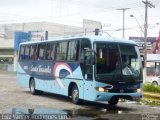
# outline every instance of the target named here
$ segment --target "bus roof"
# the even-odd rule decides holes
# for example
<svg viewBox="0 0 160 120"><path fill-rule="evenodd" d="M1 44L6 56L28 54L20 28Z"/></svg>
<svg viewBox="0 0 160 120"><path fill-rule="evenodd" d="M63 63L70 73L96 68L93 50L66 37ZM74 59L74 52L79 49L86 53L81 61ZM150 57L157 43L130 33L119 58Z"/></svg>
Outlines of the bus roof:
<svg viewBox="0 0 160 120"><path fill-rule="evenodd" d="M102 42L106 41L115 42L124 43L135 44L136 46L136 42L135 42L132 40L127 39L115 38L103 36L79 36L75 37L76 36L72 37L62 37L50 38L49 40L39 41L30 41L21 43L21 45L26 44L42 43L45 43L55 41L62 41L74 39L79 39L86 38L91 40L91 42L96 42L94 41L98 42L96 41Z"/></svg>

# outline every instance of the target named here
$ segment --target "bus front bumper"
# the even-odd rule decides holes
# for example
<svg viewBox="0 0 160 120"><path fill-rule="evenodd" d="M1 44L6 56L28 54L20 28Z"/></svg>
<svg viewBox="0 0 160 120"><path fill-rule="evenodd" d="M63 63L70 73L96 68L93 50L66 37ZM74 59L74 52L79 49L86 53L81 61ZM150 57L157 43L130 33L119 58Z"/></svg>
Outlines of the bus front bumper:
<svg viewBox="0 0 160 120"><path fill-rule="evenodd" d="M116 97L129 100L135 101L139 101L142 97L142 93L115 93L101 92L97 92L96 101L109 101L112 97Z"/></svg>

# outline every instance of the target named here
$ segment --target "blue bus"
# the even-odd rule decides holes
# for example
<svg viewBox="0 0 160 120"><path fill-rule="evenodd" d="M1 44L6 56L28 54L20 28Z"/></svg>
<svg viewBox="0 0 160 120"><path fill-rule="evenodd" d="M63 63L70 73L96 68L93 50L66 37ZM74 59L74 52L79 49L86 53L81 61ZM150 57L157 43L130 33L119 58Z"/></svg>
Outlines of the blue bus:
<svg viewBox="0 0 160 120"><path fill-rule="evenodd" d="M40 94L43 92L48 92L68 96L72 98L72 102L76 104L80 104L82 100L93 101L107 101L111 105L116 105L121 97L123 99L133 100L137 100L141 99L142 95L141 91L142 83L142 65L139 51L137 46L135 42L131 40L125 40L121 39L109 38L101 36L80 36L82 37L59 38L43 41L33 41L22 43L20 44L18 64L17 73L17 81L21 86L30 88L30 92L34 95L36 94Z"/></svg>

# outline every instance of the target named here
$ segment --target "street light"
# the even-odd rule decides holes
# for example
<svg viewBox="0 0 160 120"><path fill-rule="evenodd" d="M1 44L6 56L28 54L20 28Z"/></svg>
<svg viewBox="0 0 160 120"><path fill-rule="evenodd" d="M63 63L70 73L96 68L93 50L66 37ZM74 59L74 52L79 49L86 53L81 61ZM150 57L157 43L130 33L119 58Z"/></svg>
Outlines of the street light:
<svg viewBox="0 0 160 120"><path fill-rule="evenodd" d="M139 23L137 19L134 15L131 14L130 17L133 17L136 21L141 31L141 38L142 36L142 32L144 35L144 32L141 25ZM159 26L160 23L158 22L156 23L155 24L155 25L150 27L149 29L153 29L154 27ZM149 34L149 33L150 32L146 33ZM149 25L148 26L149 28Z"/></svg>
<svg viewBox="0 0 160 120"><path fill-rule="evenodd" d="M141 31L141 38L142 36L142 32L144 35L144 32L142 28L137 19L134 15L131 14L130 17L136 18L135 19Z"/></svg>

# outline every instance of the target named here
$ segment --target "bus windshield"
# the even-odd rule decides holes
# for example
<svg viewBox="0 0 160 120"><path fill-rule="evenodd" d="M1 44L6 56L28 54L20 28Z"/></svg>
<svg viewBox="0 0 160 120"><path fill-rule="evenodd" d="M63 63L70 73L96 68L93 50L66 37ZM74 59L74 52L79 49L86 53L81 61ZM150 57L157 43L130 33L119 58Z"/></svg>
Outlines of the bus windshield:
<svg viewBox="0 0 160 120"><path fill-rule="evenodd" d="M141 75L142 77L142 65L140 59L140 55L137 46L133 45L134 44L118 43L105 43L99 42L95 44L96 48L97 57L96 70L96 79L100 80L115 81L129 81L142 80Z"/></svg>

